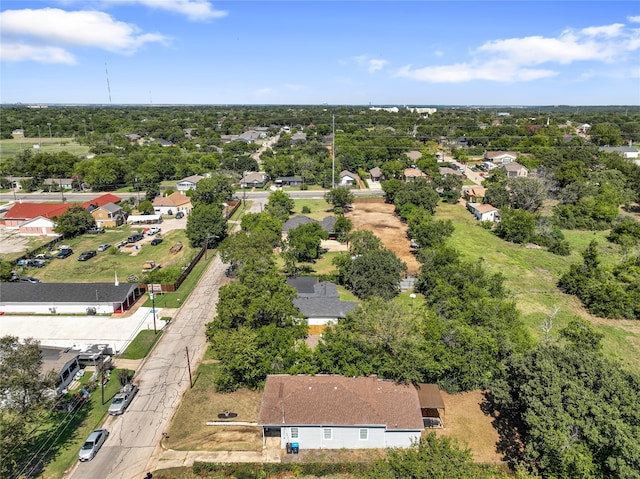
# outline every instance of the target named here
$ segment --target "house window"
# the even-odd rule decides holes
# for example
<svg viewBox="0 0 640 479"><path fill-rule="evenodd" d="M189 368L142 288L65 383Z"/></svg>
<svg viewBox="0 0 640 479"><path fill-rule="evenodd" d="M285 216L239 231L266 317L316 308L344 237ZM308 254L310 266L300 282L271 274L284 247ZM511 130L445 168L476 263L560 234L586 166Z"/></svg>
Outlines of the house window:
<svg viewBox="0 0 640 479"><path fill-rule="evenodd" d="M368 429L364 428L360 428L362 429L359 429L359 436L360 440L368 440Z"/></svg>
<svg viewBox="0 0 640 479"><path fill-rule="evenodd" d="M332 429L330 428L324 428L323 431L323 439L326 440L332 440Z"/></svg>
<svg viewBox="0 0 640 479"><path fill-rule="evenodd" d="M291 430L291 438L294 439L298 439L299 437L299 428L297 427L292 427Z"/></svg>

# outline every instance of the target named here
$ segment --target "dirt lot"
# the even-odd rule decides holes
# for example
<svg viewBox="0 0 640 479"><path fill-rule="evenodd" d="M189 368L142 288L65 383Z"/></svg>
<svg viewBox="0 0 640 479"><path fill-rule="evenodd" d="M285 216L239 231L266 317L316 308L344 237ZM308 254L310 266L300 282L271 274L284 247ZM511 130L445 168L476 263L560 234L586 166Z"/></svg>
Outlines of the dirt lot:
<svg viewBox="0 0 640 479"><path fill-rule="evenodd" d="M354 230L365 229L372 231L382 242L385 248L392 250L398 257L407 264L409 275L417 275L420 265L416 260L414 255L411 251L410 244L407 234L408 227L394 213L394 206L390 204L385 203L381 200L371 201L372 200L360 201L356 200L353 205L353 209L346 216L352 221Z"/></svg>
<svg viewBox="0 0 640 479"><path fill-rule="evenodd" d="M499 439L498 433L492 424L493 418L483 413L480 406L483 401L483 392L478 390L452 395L441 392L446 408L444 421L445 429L435 429L438 436L446 436L457 439L461 447L468 447L471 451L475 461L487 464L497 464L502 462L503 458L495 449Z"/></svg>

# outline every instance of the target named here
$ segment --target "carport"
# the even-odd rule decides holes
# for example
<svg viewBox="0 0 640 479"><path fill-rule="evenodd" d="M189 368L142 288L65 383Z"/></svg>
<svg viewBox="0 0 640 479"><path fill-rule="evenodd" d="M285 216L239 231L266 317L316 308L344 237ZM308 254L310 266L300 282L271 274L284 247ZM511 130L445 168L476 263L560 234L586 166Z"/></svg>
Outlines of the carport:
<svg viewBox="0 0 640 479"><path fill-rule="evenodd" d="M423 421L425 428L440 427L444 428L445 406L441 393L437 384L423 384L425 383L415 385L417 391L422 414Z"/></svg>

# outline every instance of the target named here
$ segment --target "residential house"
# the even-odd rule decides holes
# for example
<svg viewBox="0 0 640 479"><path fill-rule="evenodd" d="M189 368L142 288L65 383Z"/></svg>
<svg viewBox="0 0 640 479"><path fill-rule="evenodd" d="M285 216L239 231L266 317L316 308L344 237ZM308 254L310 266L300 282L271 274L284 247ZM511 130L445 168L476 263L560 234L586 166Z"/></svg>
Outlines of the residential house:
<svg viewBox="0 0 640 479"><path fill-rule="evenodd" d="M307 141L307 134L303 132L299 131L298 131L291 136L290 144L293 146L298 145Z"/></svg>
<svg viewBox="0 0 640 479"><path fill-rule="evenodd" d="M56 188L60 188L64 190L69 190L73 189L74 178L46 178L43 183L46 187L50 189L50 187L55 186Z"/></svg>
<svg viewBox="0 0 640 479"><path fill-rule="evenodd" d="M370 176L372 181L380 182L384 179L382 171L379 167L375 167L370 170L369 171Z"/></svg>
<svg viewBox="0 0 640 479"><path fill-rule="evenodd" d="M153 140L153 143L159 144L162 147L171 147L175 145L170 141L163 139L155 139L157 140Z"/></svg>
<svg viewBox="0 0 640 479"><path fill-rule="evenodd" d="M403 171L403 179L405 182L414 181L416 178L425 177L426 179L427 175L426 174L417 168L408 168Z"/></svg>
<svg viewBox="0 0 640 479"><path fill-rule="evenodd" d="M414 151L405 152L405 155L414 163L418 160L423 156L421 152L420 151L412 150Z"/></svg>
<svg viewBox="0 0 640 479"><path fill-rule="evenodd" d="M181 210L186 216L191 212L192 206L190 198L183 193L178 191L166 196L161 196L154 198L153 202L154 212L157 215L174 215Z"/></svg>
<svg viewBox="0 0 640 479"><path fill-rule="evenodd" d="M517 153L506 151L487 151L484 156L485 161L487 161L497 165L501 165L509 163L516 160L518 156Z"/></svg>
<svg viewBox="0 0 640 479"><path fill-rule="evenodd" d="M142 140L142 136L138 134L134 133L129 134L125 135L125 137L129 142L133 143L140 142L138 141Z"/></svg>
<svg viewBox="0 0 640 479"><path fill-rule="evenodd" d="M319 282L317 277L298 277L287 279L287 284L295 288L298 292L297 298L294 299L294 304L303 316L307 319L309 334L322 334L327 324L334 324L340 319L345 318L347 314L355 309L359 305L355 302L349 302L340 300L337 287L334 283L324 281Z"/></svg>
<svg viewBox="0 0 640 479"><path fill-rule="evenodd" d="M449 167L440 167L438 168L440 176L444 177L447 176L454 176L461 179L465 176L463 172Z"/></svg>
<svg viewBox="0 0 640 479"><path fill-rule="evenodd" d="M299 177L279 177L275 179L275 184L277 187L292 186L299 186L303 184L303 179Z"/></svg>
<svg viewBox="0 0 640 479"><path fill-rule="evenodd" d="M623 158L630 159L638 159L640 154L640 150L630 145L629 146L611 147L607 146L599 148L599 151L608 152L608 153L615 152L620 154Z"/></svg>
<svg viewBox="0 0 640 479"><path fill-rule="evenodd" d="M260 138L264 138L266 134L253 130L248 130L237 136L233 141L242 141L246 143L253 143L257 142Z"/></svg>
<svg viewBox="0 0 640 479"><path fill-rule="evenodd" d="M198 182L204 178L204 176L197 175L194 175L184 178L177 183L176 187L178 191L184 191L191 190L195 189Z"/></svg>
<svg viewBox="0 0 640 479"><path fill-rule="evenodd" d="M466 201L473 203L482 203L483 200L486 194L486 188L482 187L472 187L463 190L463 194Z"/></svg>
<svg viewBox="0 0 640 479"><path fill-rule="evenodd" d="M18 230L20 235L29 236L58 236L54 229L57 225L57 223L51 219L40 216L24 222L19 225Z"/></svg>
<svg viewBox="0 0 640 479"><path fill-rule="evenodd" d="M587 123L580 125L577 128L578 132L584 135L585 133L586 135L588 131L591 127L591 125Z"/></svg>
<svg viewBox="0 0 640 479"><path fill-rule="evenodd" d="M121 202L122 198L111 193L107 193L86 202L82 205L86 208L91 212L93 209L110 203L117 204Z"/></svg>
<svg viewBox="0 0 640 479"><path fill-rule="evenodd" d="M326 231L330 236L334 235L334 229L336 220L335 216L329 216L325 217L322 221L318 221L309 217L302 215L296 215L286 221L283 225L283 239L286 238L288 231L299 226L303 224L312 223L319 223L324 231Z"/></svg>
<svg viewBox="0 0 640 479"><path fill-rule="evenodd" d="M360 178L359 175L350 172L346 170L344 170L339 173L339 186L350 187L357 186Z"/></svg>
<svg viewBox="0 0 640 479"><path fill-rule="evenodd" d="M90 212L94 219L98 227L117 227L125 223L126 219L126 214L120 206L113 203L108 203L92 209Z"/></svg>
<svg viewBox="0 0 640 479"><path fill-rule="evenodd" d="M279 435L282 449L294 443L302 450L384 448L399 447L408 448L418 441L424 428L418 394L415 387L373 377L348 377L333 375L298 376L284 375L267 375L257 424L263 428L263 435Z"/></svg>
<svg viewBox="0 0 640 479"><path fill-rule="evenodd" d="M269 177L265 173L259 172L245 172L241 180L240 185L241 188L261 188L265 186L268 181Z"/></svg>
<svg viewBox="0 0 640 479"><path fill-rule="evenodd" d="M466 206L469 211L472 212L478 221L490 221L495 222L499 221L499 210L493 206L489 204L473 203L467 202Z"/></svg>
<svg viewBox="0 0 640 479"><path fill-rule="evenodd" d="M529 170L525 167L516 162L511 162L504 165L504 168L508 177L511 178L520 177L524 177L528 176Z"/></svg>

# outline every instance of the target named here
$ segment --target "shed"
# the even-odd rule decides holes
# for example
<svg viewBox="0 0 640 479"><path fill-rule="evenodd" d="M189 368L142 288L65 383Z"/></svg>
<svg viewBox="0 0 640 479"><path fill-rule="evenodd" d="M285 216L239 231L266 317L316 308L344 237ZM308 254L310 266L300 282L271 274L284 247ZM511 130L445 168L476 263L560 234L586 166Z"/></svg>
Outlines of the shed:
<svg viewBox="0 0 640 479"><path fill-rule="evenodd" d="M425 427L444 427L445 405L440 392L439 387L435 384L428 384L422 383L415 386L418 393L418 397Z"/></svg>

